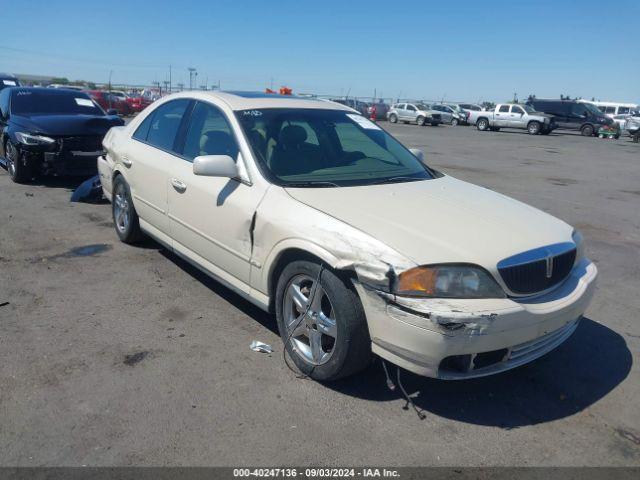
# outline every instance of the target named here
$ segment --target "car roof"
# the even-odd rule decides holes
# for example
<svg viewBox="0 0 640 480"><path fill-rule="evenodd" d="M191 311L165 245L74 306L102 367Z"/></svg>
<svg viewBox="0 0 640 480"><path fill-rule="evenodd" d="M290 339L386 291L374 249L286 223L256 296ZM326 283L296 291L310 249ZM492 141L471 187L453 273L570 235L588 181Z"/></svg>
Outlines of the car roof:
<svg viewBox="0 0 640 480"><path fill-rule="evenodd" d="M171 98L192 98L202 100L216 100L223 101L233 110L263 109L272 108L300 108L334 110L340 110L353 112L353 109L334 102L328 102L316 99L290 95L268 94L260 92L220 91L184 91L186 92L175 93L164 97L163 100Z"/></svg>

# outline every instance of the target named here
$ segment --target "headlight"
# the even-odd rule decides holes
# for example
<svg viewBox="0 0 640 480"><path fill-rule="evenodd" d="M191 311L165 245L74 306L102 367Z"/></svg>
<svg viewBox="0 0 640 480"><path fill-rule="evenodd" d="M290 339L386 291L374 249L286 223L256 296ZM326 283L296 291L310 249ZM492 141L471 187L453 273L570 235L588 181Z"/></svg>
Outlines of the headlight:
<svg viewBox="0 0 640 480"><path fill-rule="evenodd" d="M55 139L48 137L35 134L31 134L22 132L17 132L15 135L19 142L28 145L49 145L55 142Z"/></svg>
<svg viewBox="0 0 640 480"><path fill-rule="evenodd" d="M421 266L408 270L400 274L397 281L396 292L399 295L440 298L506 298L505 293L491 276L482 268L471 265L445 265Z"/></svg>
<svg viewBox="0 0 640 480"><path fill-rule="evenodd" d="M584 255L584 246L583 237L581 233L577 230L574 230L572 234L572 239L573 241L576 245L576 264Z"/></svg>

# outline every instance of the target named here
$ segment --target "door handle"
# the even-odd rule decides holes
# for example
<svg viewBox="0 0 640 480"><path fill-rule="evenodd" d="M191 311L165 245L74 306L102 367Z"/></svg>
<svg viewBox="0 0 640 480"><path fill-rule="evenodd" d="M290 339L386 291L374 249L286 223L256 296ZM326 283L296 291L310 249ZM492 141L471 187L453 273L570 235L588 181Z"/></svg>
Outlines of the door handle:
<svg viewBox="0 0 640 480"><path fill-rule="evenodd" d="M122 164L126 167L129 168L132 166L132 162L126 157L122 157L121 160Z"/></svg>
<svg viewBox="0 0 640 480"><path fill-rule="evenodd" d="M181 193L183 193L187 188L186 184L178 179L172 178L171 183L175 190Z"/></svg>

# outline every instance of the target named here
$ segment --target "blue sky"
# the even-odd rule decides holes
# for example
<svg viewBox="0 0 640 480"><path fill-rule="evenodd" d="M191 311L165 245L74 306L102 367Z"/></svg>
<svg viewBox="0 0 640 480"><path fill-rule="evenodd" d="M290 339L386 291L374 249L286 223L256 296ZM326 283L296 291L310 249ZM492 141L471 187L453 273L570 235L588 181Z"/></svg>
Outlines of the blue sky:
<svg viewBox="0 0 640 480"><path fill-rule="evenodd" d="M384 96L469 101L510 99L516 91L521 99L534 92L538 97L566 95L640 102L640 56L637 39L640 0L597 1L537 0L533 2L488 0L476 1L326 0L322 2L290 1L194 0L186 3L175 0L89 2L85 1L1 0L3 35L0 41L0 71L49 75L106 82L112 69L113 82L141 84L168 79L168 65L173 64L173 82L189 83L188 66L198 68L198 84L220 82L223 89L263 89L271 84L291 86L295 92L360 96L373 96L374 89Z"/></svg>

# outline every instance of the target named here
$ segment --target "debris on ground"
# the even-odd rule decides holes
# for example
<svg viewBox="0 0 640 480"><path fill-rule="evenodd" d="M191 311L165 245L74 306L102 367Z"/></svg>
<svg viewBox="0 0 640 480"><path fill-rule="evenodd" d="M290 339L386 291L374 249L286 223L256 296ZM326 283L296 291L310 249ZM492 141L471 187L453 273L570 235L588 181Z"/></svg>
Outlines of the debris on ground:
<svg viewBox="0 0 640 480"><path fill-rule="evenodd" d="M102 201L103 195L99 174L85 181L76 188L73 193L70 200L72 202L98 203Z"/></svg>
<svg viewBox="0 0 640 480"><path fill-rule="evenodd" d="M132 354L126 355L124 360L123 362L124 364L129 366L133 366L140 362L149 355L150 351L142 351Z"/></svg>
<svg viewBox="0 0 640 480"><path fill-rule="evenodd" d="M8 302L4 302L0 303L0 307L2 307L6 306L10 304L10 302L6 301Z"/></svg>
<svg viewBox="0 0 640 480"><path fill-rule="evenodd" d="M271 353L275 350L269 345L265 343L255 340L254 339L250 345L251 350L262 353Z"/></svg>

